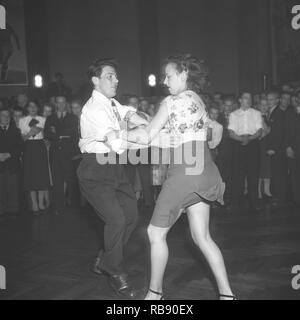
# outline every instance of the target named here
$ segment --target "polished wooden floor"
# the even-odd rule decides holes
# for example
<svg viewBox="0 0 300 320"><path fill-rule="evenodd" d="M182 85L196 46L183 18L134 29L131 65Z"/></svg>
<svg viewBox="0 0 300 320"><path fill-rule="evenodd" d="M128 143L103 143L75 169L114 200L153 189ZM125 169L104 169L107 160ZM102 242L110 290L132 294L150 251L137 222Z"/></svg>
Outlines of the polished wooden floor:
<svg viewBox="0 0 300 320"><path fill-rule="evenodd" d="M92 300L113 300L120 299L110 290L105 277L95 275L89 271L98 249L102 246L102 224L90 209L80 210L70 210L60 217L50 213L34 218L26 214L15 219L5 218L0 220L0 265L6 266L7 276L7 291L0 291L0 299L11 299ZM291 270L294 265L300 265L300 213L297 209L289 208L278 210L265 210L259 213L245 212L230 215L221 209L213 209L211 221L211 233L223 252L232 286L240 300L263 299L300 299L300 291L293 290L291 285L292 277ZM184 299L201 300L216 299L215 284L203 258L192 243L186 219L184 215L169 234L170 257L165 279L165 299ZM149 246L146 235L146 227L152 213L141 208L139 226L131 239L126 252L126 264L135 286L139 287L142 298L147 287L149 272Z"/></svg>

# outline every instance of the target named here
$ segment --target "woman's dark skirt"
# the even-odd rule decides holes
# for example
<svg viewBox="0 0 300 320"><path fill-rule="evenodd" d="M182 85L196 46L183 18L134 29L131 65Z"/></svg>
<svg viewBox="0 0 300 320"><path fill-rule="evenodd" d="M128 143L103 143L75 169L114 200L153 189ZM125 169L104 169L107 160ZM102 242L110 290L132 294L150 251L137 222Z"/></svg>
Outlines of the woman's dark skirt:
<svg viewBox="0 0 300 320"><path fill-rule="evenodd" d="M47 150L45 145L44 140L29 140L25 142L24 157L24 189L27 191L38 191L45 190L49 189L50 183L48 163Z"/></svg>

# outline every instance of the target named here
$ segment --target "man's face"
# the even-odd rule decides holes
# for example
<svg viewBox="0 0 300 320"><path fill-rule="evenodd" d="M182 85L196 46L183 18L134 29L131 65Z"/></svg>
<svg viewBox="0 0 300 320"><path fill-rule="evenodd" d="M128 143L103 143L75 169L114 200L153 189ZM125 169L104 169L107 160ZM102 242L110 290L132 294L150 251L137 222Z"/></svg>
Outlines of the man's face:
<svg viewBox="0 0 300 320"><path fill-rule="evenodd" d="M252 99L251 94L247 93L244 93L240 99L240 101L241 107L246 108L250 108L252 105Z"/></svg>
<svg viewBox="0 0 300 320"><path fill-rule="evenodd" d="M140 107L141 111L146 112L144 113L148 112L149 108L149 102L146 100L142 100L140 104Z"/></svg>
<svg viewBox="0 0 300 320"><path fill-rule="evenodd" d="M71 110L74 115L78 117L80 117L82 109L82 108L80 104L76 102L73 102L71 105Z"/></svg>
<svg viewBox="0 0 300 320"><path fill-rule="evenodd" d="M4 111L0 111L0 124L3 125L9 125L11 119L9 111L5 110Z"/></svg>
<svg viewBox="0 0 300 320"><path fill-rule="evenodd" d="M19 94L17 97L17 102L18 106L22 107L23 108L25 107L28 102L28 97L24 94Z"/></svg>
<svg viewBox="0 0 300 320"><path fill-rule="evenodd" d="M19 126L19 122L22 117L23 117L23 113L22 112L17 110L18 111L14 111L13 116L13 118L17 127Z"/></svg>
<svg viewBox="0 0 300 320"><path fill-rule="evenodd" d="M286 109L287 108L291 105L291 96L288 94L283 94L281 97L281 106Z"/></svg>
<svg viewBox="0 0 300 320"><path fill-rule="evenodd" d="M267 114L269 110L269 105L267 100L266 99L262 99L261 101L260 99L259 108L262 114Z"/></svg>
<svg viewBox="0 0 300 320"><path fill-rule="evenodd" d="M219 103L220 102L222 101L222 95L218 93L214 94L214 98L213 96L214 101Z"/></svg>
<svg viewBox="0 0 300 320"><path fill-rule="evenodd" d="M43 116L47 118L48 117L52 115L52 108L50 106L46 105L45 105L43 109Z"/></svg>
<svg viewBox="0 0 300 320"><path fill-rule="evenodd" d="M65 97L57 97L56 100L57 111L60 112L65 112L67 108L67 102Z"/></svg>
<svg viewBox="0 0 300 320"><path fill-rule="evenodd" d="M267 99L269 106L270 109L275 107L277 106L279 102L279 98L277 94L274 94L272 93L267 95Z"/></svg>
<svg viewBox="0 0 300 320"><path fill-rule="evenodd" d="M95 86L95 88L99 91L105 96L110 99L116 96L118 85L118 77L116 71L113 67L109 66L105 66L102 71L101 75L99 78L95 77L93 77L93 82Z"/></svg>
<svg viewBox="0 0 300 320"><path fill-rule="evenodd" d="M128 105L135 108L136 109L138 109L139 105L139 101L138 98L134 97L131 97L128 102Z"/></svg>
<svg viewBox="0 0 300 320"><path fill-rule="evenodd" d="M215 108L211 108L209 112L210 119L214 121L217 121L219 117L219 110Z"/></svg>

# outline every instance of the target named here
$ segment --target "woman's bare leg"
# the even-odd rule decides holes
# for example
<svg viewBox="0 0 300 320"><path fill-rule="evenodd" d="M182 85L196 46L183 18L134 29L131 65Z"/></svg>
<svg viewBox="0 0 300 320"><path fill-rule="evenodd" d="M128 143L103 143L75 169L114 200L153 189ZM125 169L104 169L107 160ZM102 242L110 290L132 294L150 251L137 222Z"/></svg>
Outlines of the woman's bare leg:
<svg viewBox="0 0 300 320"><path fill-rule="evenodd" d="M200 249L203 253L208 262L215 277L220 294L232 296L233 294L229 284L228 278L222 254L220 250L216 244L212 239L210 235L209 228L210 206L203 202L194 205L187 210L191 233L193 239L195 243Z"/></svg>
<svg viewBox="0 0 300 320"><path fill-rule="evenodd" d="M162 293L163 280L164 274L168 259L169 253L167 244L166 239L168 232L171 228L161 228L150 225L148 228L148 234L151 247L151 272L150 289L160 293ZM149 292L144 300L158 300L162 297Z"/></svg>

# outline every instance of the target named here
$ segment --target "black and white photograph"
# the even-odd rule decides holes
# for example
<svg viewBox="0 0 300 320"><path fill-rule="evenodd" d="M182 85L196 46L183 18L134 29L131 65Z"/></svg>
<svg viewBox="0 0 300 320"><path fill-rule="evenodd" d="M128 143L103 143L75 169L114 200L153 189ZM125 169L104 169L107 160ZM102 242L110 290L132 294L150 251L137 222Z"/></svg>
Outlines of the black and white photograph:
<svg viewBox="0 0 300 320"><path fill-rule="evenodd" d="M153 315L178 315L200 318L201 301L300 300L300 1L288 0L0 0L0 300L64 300L107 301L100 314L115 319L119 316L149 319Z"/></svg>

